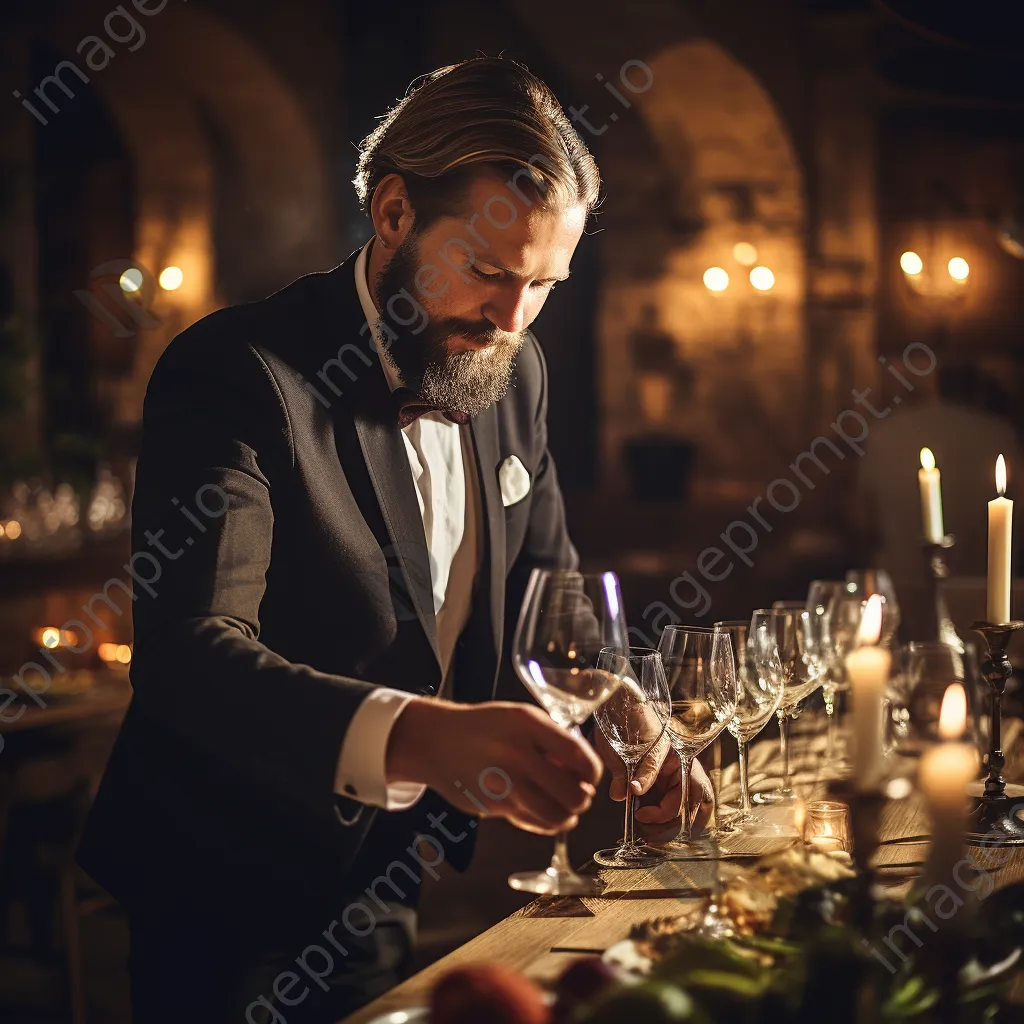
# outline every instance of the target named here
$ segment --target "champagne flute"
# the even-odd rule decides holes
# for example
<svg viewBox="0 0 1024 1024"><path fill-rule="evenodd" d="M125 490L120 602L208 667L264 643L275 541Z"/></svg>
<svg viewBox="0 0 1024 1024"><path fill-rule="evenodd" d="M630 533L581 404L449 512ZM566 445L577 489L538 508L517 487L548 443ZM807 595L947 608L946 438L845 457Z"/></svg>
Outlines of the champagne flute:
<svg viewBox="0 0 1024 1024"><path fill-rule="evenodd" d="M525 686L560 727L574 731L617 690L622 680L614 672L597 666L602 650L626 652L628 645L619 581L614 573L585 574L571 570L533 570L529 579L513 643L513 665ZM541 895L599 895L605 887L600 878L579 876L571 867L566 832L558 834L551 863L546 870L513 874L508 878L511 888Z"/></svg>
<svg viewBox="0 0 1024 1024"><path fill-rule="evenodd" d="M737 681L730 638L727 633L678 625L668 625L662 633L658 647L667 673L671 706L671 719L668 725L669 738L681 761L684 792L683 825L677 838L663 848L670 854L695 855L700 849L692 843L689 810L690 769L693 759L722 732L735 715L738 696Z"/></svg>
<svg viewBox="0 0 1024 1024"><path fill-rule="evenodd" d="M820 637L815 635L813 623L809 612L778 609L757 609L752 615L749 634L754 660L758 673L767 679L774 675L779 678L783 691L777 713L780 729L780 748L783 764L782 781L778 790L756 794L753 800L758 803L788 803L796 798L791 785L789 757L790 722L799 714L801 701L821 685L824 668Z"/></svg>
<svg viewBox="0 0 1024 1024"><path fill-rule="evenodd" d="M778 709L783 696L782 671L758 672L749 638L749 623L745 620L724 620L713 624L714 632L729 634L738 684L738 695L735 715L726 727L737 741L741 795L738 815L719 828L721 832L733 832L741 829L749 835L765 824L770 832L778 832L776 825L766 825L763 818L754 812L749 790L748 771L748 745L761 731Z"/></svg>
<svg viewBox="0 0 1024 1024"><path fill-rule="evenodd" d="M597 723L609 745L619 755L626 767L626 801L624 839L618 849L602 850L594 854L594 861L603 867L631 868L652 866L665 860L664 855L636 839L634 816L635 801L633 787L637 765L663 740L670 715L669 692L661 657L657 650L646 648L631 648L625 654L613 649L601 651L597 667L622 680L622 684L595 712Z"/></svg>

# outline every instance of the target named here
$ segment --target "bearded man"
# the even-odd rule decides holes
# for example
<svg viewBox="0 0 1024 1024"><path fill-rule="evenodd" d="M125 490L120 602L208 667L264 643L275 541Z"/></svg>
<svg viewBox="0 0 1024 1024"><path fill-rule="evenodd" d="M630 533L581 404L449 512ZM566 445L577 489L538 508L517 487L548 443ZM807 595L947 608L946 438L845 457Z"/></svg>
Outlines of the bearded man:
<svg viewBox="0 0 1024 1024"><path fill-rule="evenodd" d="M420 878L442 858L460 868L470 860L477 817L495 815L536 834L572 828L595 795L603 764L588 743L559 729L536 705L494 701L507 612L513 621L531 569L577 567L546 432L548 380L541 348L529 328L569 264L600 192L597 166L548 87L519 65L501 58L477 58L433 73L398 103L361 147L355 184L375 231L369 242L331 272L307 276L262 301L214 312L175 338L160 359L147 390L133 510L135 648L131 673L134 696L79 849L80 863L127 908L131 930L130 966L136 1024L158 1021L336 1021L397 982L408 969ZM640 815L649 834L672 834L682 818L678 759L645 765L641 787L655 795ZM616 797L624 797L621 763L606 750Z"/></svg>

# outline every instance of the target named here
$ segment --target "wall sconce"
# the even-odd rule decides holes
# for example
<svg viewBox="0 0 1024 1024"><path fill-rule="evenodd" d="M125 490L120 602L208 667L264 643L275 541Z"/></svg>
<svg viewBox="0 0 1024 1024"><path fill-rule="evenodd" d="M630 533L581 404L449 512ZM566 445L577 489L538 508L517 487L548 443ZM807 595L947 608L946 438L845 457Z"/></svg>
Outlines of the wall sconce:
<svg viewBox="0 0 1024 1024"><path fill-rule="evenodd" d="M962 295L969 278L971 270L967 260L960 256L955 256L948 260L944 271L934 270L931 264L927 265L921 256L913 250L907 250L902 253L899 259L900 267L907 282L915 293L930 299L952 299Z"/></svg>

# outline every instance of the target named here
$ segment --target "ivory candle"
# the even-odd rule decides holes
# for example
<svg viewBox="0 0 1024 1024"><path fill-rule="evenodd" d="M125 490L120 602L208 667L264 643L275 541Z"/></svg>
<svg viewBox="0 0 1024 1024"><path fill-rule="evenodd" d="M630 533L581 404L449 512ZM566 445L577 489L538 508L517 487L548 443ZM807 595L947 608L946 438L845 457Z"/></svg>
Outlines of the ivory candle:
<svg viewBox="0 0 1024 1024"><path fill-rule="evenodd" d="M979 765L977 753L973 746L960 741L966 724L967 705L964 687L959 683L953 683L946 689L940 710L939 733L943 741L925 752L921 759L918 774L918 786L927 804L932 821L932 850L929 866L930 880L936 884L948 884L954 868L961 856L964 839L966 804L966 787L977 774Z"/></svg>
<svg viewBox="0 0 1024 1024"><path fill-rule="evenodd" d="M891 656L889 651L876 646L881 632L881 597L874 593L867 600L858 634L859 646L846 656L845 663L850 689L853 721L854 765L856 785L859 790L870 790L878 784L883 768L882 744L883 736L883 697L890 670Z"/></svg>
<svg viewBox="0 0 1024 1024"><path fill-rule="evenodd" d="M1013 502L1005 497L1007 475L1004 457L1000 453L996 465L996 488L999 495L988 504L988 551L987 614L988 620L993 623L1004 623L1010 621L1011 611L1011 547Z"/></svg>
<svg viewBox="0 0 1024 1024"><path fill-rule="evenodd" d="M934 456L930 449L926 447L920 450L921 467L918 472L919 486L921 498L923 534L926 540L933 544L940 544L945 536L941 496L941 474L936 465Z"/></svg>

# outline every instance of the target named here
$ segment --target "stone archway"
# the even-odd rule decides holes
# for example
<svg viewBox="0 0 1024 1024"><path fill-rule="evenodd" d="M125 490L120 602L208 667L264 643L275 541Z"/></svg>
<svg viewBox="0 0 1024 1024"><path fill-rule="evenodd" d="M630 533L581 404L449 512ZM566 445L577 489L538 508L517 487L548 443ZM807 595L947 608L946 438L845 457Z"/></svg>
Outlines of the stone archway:
<svg viewBox="0 0 1024 1024"><path fill-rule="evenodd" d="M773 102L755 77L721 46L702 38L669 46L646 60L654 80L647 90L629 97L641 113L648 146L609 144L602 153L602 170L610 195L629 195L645 182L647 201L659 204L658 219L679 224L673 235L659 229L647 235L617 216L608 223L604 239L606 272L599 317L604 465L613 470L608 481L624 478L617 469L625 441L651 433L693 441L707 482L740 481L766 466L789 461L802 418L793 406L803 400L805 372L806 206L802 173L791 138ZM770 268L775 286L763 293L752 286L748 267L734 257L734 246L743 241L757 249L756 265ZM671 368L661 373L637 351L659 335L664 349L675 349ZM716 293L704 286L704 272L713 266L727 271L729 284ZM650 245L656 258L630 260L628 253L641 254ZM657 193L649 187L655 177L662 183ZM651 168L652 143L658 167Z"/></svg>
<svg viewBox="0 0 1024 1024"><path fill-rule="evenodd" d="M174 334L223 303L270 292L304 271L329 267L335 254L333 212L327 161L307 112L295 92L251 42L212 13L194 5L169 5L150 18L141 18L147 37L135 54L111 42L116 54L80 88L94 89L115 119L133 167L136 215L133 252L125 255L155 275L170 264L183 269L183 284L174 292L154 291L146 328L138 330L131 374L106 384L114 425L131 426L139 421L145 388L156 361ZM62 20L52 43L73 60L79 43L87 35L103 36L104 17L109 10L98 1L77 6L73 16ZM225 238L243 239L242 258L228 280L216 273L217 223L223 224Z"/></svg>

